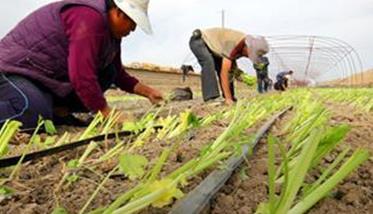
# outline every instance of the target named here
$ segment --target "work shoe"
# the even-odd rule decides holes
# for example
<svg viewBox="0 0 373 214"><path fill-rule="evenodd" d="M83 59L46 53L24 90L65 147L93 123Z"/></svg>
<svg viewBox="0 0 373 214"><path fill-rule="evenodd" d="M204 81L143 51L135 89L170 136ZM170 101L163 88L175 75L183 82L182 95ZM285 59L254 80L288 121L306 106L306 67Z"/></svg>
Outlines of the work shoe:
<svg viewBox="0 0 373 214"><path fill-rule="evenodd" d="M210 99L206 101L205 100L205 104L210 105L223 105L225 101L224 98L220 97L215 97L217 98Z"/></svg>

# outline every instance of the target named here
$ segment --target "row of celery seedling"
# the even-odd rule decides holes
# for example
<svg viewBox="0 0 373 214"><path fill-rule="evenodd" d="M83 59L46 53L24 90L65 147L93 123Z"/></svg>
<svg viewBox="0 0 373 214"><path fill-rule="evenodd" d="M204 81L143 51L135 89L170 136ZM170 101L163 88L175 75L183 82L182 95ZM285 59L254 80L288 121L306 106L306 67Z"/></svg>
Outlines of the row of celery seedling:
<svg viewBox="0 0 373 214"><path fill-rule="evenodd" d="M90 213L134 213L149 206L158 207L163 207L172 203L174 199L180 199L183 195L182 188L186 186L191 179L207 169L217 165L230 156L237 152L237 145L241 145L249 142L248 137L244 133L244 131L277 110L281 109L288 105L289 99L285 97L276 96L271 99L258 98L250 102L246 101L241 102L231 110L226 113L226 118L232 120L227 128L218 136L214 142L210 143L207 147L201 148L200 155L188 161L174 171L161 176L161 172L171 153L177 149L181 141L171 141L168 148L166 148L158 158L156 162L148 172L141 173L146 176L141 177L136 186L119 196L112 204L93 211ZM130 168L144 168L147 162L140 154L135 155L138 164ZM124 166L117 167L127 174L126 170L123 170ZM122 161L123 165L125 165L125 161Z"/></svg>
<svg viewBox="0 0 373 214"><path fill-rule="evenodd" d="M373 110L373 89L369 88L363 88L359 89L355 88L351 88L349 89L318 89L317 92L319 94L326 100L339 102L344 103L356 108L361 109L367 112L372 112Z"/></svg>
<svg viewBox="0 0 373 214"><path fill-rule="evenodd" d="M370 157L367 150L359 148L354 151L348 146L341 144L344 138L351 128L343 124L331 127L328 123L331 114L318 102L310 99L310 95L304 97L303 101L298 106L293 120L289 122L282 132L287 134L282 139L278 139L272 136L268 137L268 174L269 180L268 184L269 190L268 201L260 204L257 210L257 213L267 214L304 213L312 207L323 198L327 196L330 191L350 173L357 168ZM333 162L327 165L323 162L323 158L333 152L338 154ZM311 179L310 173L316 171L320 172L317 179ZM336 149L338 145L342 150ZM279 193L276 189L280 189Z"/></svg>
<svg viewBox="0 0 373 214"><path fill-rule="evenodd" d="M138 135L128 139L115 139L116 144L113 148L109 149L101 156L97 159L90 158L97 147L99 142L91 142L79 158L71 160L65 164L63 176L57 188L58 191L67 180L67 184L75 183L79 178L78 170L82 168L88 168L93 171L95 166L106 161L114 159L118 159L118 164L104 180L102 184L109 178L111 174L117 171L121 171L131 179L139 179L145 172L140 168L148 162L142 155L133 154L136 148L143 146L153 136L159 141L163 140L168 141L174 140L187 131L193 128L206 126L219 119L223 118L230 117L231 112L222 112L202 118L197 118L189 109L179 115L169 115L164 118L158 118L157 115L162 109L155 113L148 113L142 118L136 122L126 123L121 127L116 126L119 116L113 112L108 119L104 119L102 115L98 114L87 128L81 133L77 135L73 135L67 132L60 137L55 136L56 131L51 121L40 120L38 127L35 130L29 141L24 147L22 154L24 155L29 152L33 148L40 149L44 149L60 145L74 141L87 139L99 135L103 135L119 131L132 131ZM21 123L14 121L7 121L2 127L0 131L0 157L5 157L8 153L10 140L20 131ZM22 159L12 171L11 176L2 180L0 184L0 194L3 196L8 196L13 193L9 187L5 186L7 182L15 178L16 174L21 166ZM43 141L41 136L37 134L43 125L49 136ZM79 213L83 213L98 192L96 191ZM61 212L62 208L57 200L55 212ZM170 151L169 149L164 151L160 157L160 161ZM156 166L151 174L153 178L158 172ZM163 127L155 134L155 127Z"/></svg>

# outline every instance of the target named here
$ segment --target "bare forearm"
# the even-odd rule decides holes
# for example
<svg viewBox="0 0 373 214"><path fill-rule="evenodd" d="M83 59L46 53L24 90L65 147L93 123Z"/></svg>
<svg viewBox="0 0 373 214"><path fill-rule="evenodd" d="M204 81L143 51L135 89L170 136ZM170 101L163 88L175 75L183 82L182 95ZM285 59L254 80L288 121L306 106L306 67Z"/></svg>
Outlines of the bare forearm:
<svg viewBox="0 0 373 214"><path fill-rule="evenodd" d="M232 63L229 59L225 59L224 57L222 64L221 73L220 71L221 81L222 87L225 99L228 100L233 100L232 95L230 89L229 76L229 72L231 68Z"/></svg>
<svg viewBox="0 0 373 214"><path fill-rule="evenodd" d="M139 83L138 82L134 88L134 93L138 95L146 97L154 104L159 104L163 99L163 97L161 93L157 90L145 85L140 82Z"/></svg>
<svg viewBox="0 0 373 214"><path fill-rule="evenodd" d="M222 85L224 95L225 99L230 100L232 100L232 96L230 91L229 82L229 77L227 73L225 73L221 75Z"/></svg>
<svg viewBox="0 0 373 214"><path fill-rule="evenodd" d="M159 102L163 99L161 94L156 90L139 82L134 86L133 91L134 93L138 95L146 97L154 104ZM112 111L112 107L111 109L107 104L106 106L99 110L104 116L104 117L108 117ZM119 120L122 121L129 121L129 116L122 113L121 112Z"/></svg>

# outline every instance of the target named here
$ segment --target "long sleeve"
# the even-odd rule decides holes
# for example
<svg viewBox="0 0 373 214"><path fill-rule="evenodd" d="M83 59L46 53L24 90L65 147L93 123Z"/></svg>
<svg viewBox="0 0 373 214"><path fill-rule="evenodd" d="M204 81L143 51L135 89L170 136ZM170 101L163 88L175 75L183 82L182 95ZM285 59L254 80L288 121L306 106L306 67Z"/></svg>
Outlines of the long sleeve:
<svg viewBox="0 0 373 214"><path fill-rule="evenodd" d="M95 112L105 107L107 103L104 97L103 92L99 84L98 77L99 54L103 45L106 30L104 19L100 13L91 8L84 6L74 6L67 9L61 13L62 20L69 44L68 67L68 73L70 81L76 93L84 105L91 111Z"/></svg>
<svg viewBox="0 0 373 214"><path fill-rule="evenodd" d="M139 81L134 77L130 76L125 70L122 64L120 50L119 52L114 59L114 63L118 73L115 84L121 89L125 91L130 93L134 93L134 89L136 85Z"/></svg>

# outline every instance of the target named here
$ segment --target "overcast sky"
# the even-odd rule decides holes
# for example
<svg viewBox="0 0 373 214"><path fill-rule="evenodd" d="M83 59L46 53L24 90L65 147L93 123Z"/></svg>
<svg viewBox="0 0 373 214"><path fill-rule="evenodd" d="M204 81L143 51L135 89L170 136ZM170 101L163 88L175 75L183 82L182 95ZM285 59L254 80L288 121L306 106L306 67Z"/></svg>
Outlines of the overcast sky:
<svg viewBox="0 0 373 214"><path fill-rule="evenodd" d="M257 34L266 36L295 34L308 35L316 35L334 37L345 41L354 47L362 57L364 69L373 68L373 0L355 0L351 1L333 0L265 0L256 1L246 0L151 0L150 4L149 13L154 32L152 36L146 35L139 29L123 40L123 63L138 62L147 62L178 67L184 62L192 59L188 45L189 38L192 31L197 28L221 26L221 10L224 9L226 14L226 27L233 28L251 34ZM29 13L42 5L54 0L13 0L11 1L3 1L0 8L0 37L2 37L19 21Z"/></svg>

